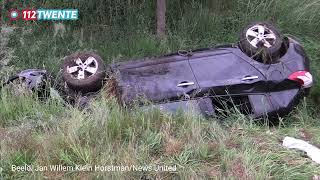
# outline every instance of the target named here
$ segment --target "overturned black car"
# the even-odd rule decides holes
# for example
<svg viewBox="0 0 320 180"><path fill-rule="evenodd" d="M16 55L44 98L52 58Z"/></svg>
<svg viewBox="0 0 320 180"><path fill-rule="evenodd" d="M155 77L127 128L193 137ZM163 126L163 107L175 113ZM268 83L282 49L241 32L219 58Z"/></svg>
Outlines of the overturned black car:
<svg viewBox="0 0 320 180"><path fill-rule="evenodd" d="M206 116L213 116L217 114L217 110L226 108L230 106L236 106L243 113L255 118L264 117L276 117L288 114L298 102L300 98L306 95L313 82L309 69L309 60L300 44L291 38L281 36L277 29L267 23L256 22L248 25L240 34L240 40L237 44L227 45L191 51L180 51L176 53L163 56L113 64L106 67L100 56L95 53L90 52L76 53L65 57L62 69L63 78L67 88L85 95L91 92L99 91L105 84L114 86L113 93L123 105L127 106L138 103L143 107L155 106L161 109L171 111L192 108Z"/></svg>

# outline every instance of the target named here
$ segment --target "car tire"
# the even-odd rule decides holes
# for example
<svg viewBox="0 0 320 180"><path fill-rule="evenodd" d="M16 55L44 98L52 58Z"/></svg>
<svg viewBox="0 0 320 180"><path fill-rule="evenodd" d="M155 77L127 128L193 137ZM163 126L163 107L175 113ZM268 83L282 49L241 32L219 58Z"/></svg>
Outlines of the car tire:
<svg viewBox="0 0 320 180"><path fill-rule="evenodd" d="M104 63L101 57L97 54L93 52L78 52L80 53L75 53L64 58L62 69L62 73L63 79L70 89L80 92L85 93L98 91L102 88L106 74L105 70L106 70Z"/></svg>
<svg viewBox="0 0 320 180"><path fill-rule="evenodd" d="M260 62L269 64L278 62L278 60L282 54L282 50L283 42L280 32L274 26L269 23L261 22L255 22L248 25L241 31L240 36L239 46L242 51L250 57Z"/></svg>

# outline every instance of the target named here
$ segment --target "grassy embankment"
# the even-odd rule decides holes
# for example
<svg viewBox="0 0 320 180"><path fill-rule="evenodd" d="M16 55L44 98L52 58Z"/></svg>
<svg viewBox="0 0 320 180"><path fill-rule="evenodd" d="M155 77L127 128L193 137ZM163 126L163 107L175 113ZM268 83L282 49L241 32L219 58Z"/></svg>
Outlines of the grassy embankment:
<svg viewBox="0 0 320 180"><path fill-rule="evenodd" d="M310 97L303 100L299 107L287 117L280 119L280 123L272 126L262 119L259 123L240 114L235 110L222 120L214 119L204 119L190 112L167 115L156 110L148 113L124 110L111 100L107 100L102 96L93 101L89 109L81 111L75 107L65 106L53 97L44 103L33 97L15 92L1 91L0 106L0 176L6 179L54 177L71 177L75 178L108 177L128 179L145 177L168 178L179 177L185 179L211 178L256 179L274 178L279 179L306 179L320 174L320 168L301 153L283 148L280 141L287 135L307 140L314 144L320 144L319 117L319 108L316 104L320 88L316 85ZM13 54L4 57L10 59L9 65L1 67L2 80L11 72L25 68L45 68L57 73L63 57L76 51L96 49L107 63L172 52L182 49L190 49L218 44L237 42L239 31L247 22L262 20L272 21L284 34L296 37L303 45L311 60L311 65L315 80L319 82L320 49L319 36L320 2L316 0L300 1L296 0L248 1L232 1L217 7L209 3L200 4L193 1L188 2L174 1L168 5L168 36L163 42L154 37L154 10L150 2L138 3L127 8L124 14L117 14L116 5L111 9L114 14L97 25L90 19L84 22L83 37L80 31L69 29L63 37L53 37L52 29L44 30L42 25L29 29L17 28L6 47L2 47L2 52L14 50ZM11 165L24 165L22 164L42 165L42 166L59 164L71 165L177 165L177 172L88 172L11 172ZM90 4L80 7L90 11Z"/></svg>

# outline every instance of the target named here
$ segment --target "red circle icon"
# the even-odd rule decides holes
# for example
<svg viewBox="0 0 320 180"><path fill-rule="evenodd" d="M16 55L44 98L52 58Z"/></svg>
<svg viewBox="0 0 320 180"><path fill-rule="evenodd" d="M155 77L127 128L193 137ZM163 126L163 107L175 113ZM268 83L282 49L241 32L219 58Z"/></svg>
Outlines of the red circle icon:
<svg viewBox="0 0 320 180"><path fill-rule="evenodd" d="M17 20L19 17L19 11L17 10L10 10L9 15L10 19L13 20Z"/></svg>

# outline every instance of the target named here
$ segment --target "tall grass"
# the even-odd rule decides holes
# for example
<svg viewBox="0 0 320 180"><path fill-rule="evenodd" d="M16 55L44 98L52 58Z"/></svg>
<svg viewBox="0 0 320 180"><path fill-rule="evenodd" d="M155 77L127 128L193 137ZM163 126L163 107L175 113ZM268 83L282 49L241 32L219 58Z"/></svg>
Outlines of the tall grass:
<svg viewBox="0 0 320 180"><path fill-rule="evenodd" d="M171 115L155 110L145 112L137 109L127 110L119 106L114 100L105 98L103 94L92 101L87 109L82 110L64 104L53 98L43 101L33 95L11 91L5 88L1 90L0 105L0 169L0 177L5 179L64 178L108 178L135 179L139 178L168 179L198 179L203 178L232 179L307 179L320 174L320 168L299 153L282 148L279 141L285 136L293 136L307 140L314 144L319 144L319 108L316 100L320 87L317 83L312 91L312 98L305 99L296 110L275 125L252 119L242 115L236 110L230 110L230 115L216 119L206 119L190 112L181 112ZM256 1L246 0L237 1L233 0L196 1L168 0L167 23L167 37L161 41L154 36L155 28L155 2L143 0L123 1L60 1L30 1L33 7L46 7L59 8L70 7L79 8L82 15L80 21L66 23L67 31L64 35L53 37L52 23L29 23L17 22L15 33L11 36L8 46L15 51L9 65L0 68L0 74L7 74L7 69L46 68L54 74L58 72L63 57L76 51L87 50L95 50L109 63L173 52L182 49L190 49L211 46L217 44L236 42L241 28L251 21L269 21L275 24L284 34L294 36L302 43L311 59L311 65L315 80L319 81L320 48L319 43L319 0L260 0ZM11 172L11 165L25 165L23 164L42 165L139 165L177 165L177 172L158 172L154 171L138 172L49 172ZM10 1L6 6L7 10L18 6L17 2ZM21 6L28 6L27 1Z"/></svg>
<svg viewBox="0 0 320 180"><path fill-rule="evenodd" d="M24 110L24 114L16 113L14 118L18 120L27 114L42 113L47 116L31 116L27 119L23 119L12 124L5 124L5 128L1 128L1 158L0 165L3 169L1 177L15 179L21 177L28 178L45 177L49 178L58 177L72 178L89 177L119 178L123 179L148 177L155 178L181 178L185 179L214 177L219 178L232 177L245 179L286 178L301 178L310 177L320 172L320 169L294 151L287 151L279 145L279 140L283 135L300 136L301 131L295 128L308 128L308 132L314 135L312 142L320 142L317 138L318 132L311 122L316 122L303 106L296 113L297 120L307 116L309 120L302 124L296 120L292 120L295 124L286 123L279 129L256 123L247 123L251 120L238 114L228 117L221 123L215 119L205 119L190 112L174 114L165 114L156 109L146 112L132 110L126 111L113 100L100 97L91 102L89 109L82 110L70 108L61 109L59 104L53 107L42 104L47 110L33 108L34 103L42 103L34 100L31 104L29 97L18 97L21 104L29 105L30 108ZM167 165L177 166L177 172L160 172L154 171L136 172L132 171L120 172L103 172L99 171L81 172L11 172L11 165L23 165L30 164L34 166L42 166L60 164L67 166L84 165L136 165ZM6 102L0 102L1 106L8 106ZM53 114L48 109L55 110ZM56 112L55 107L61 110Z"/></svg>

